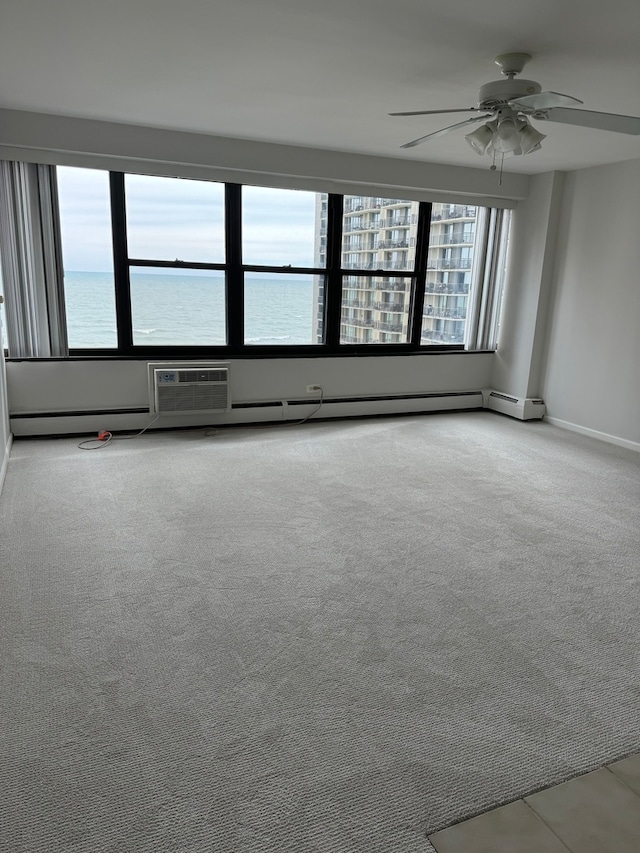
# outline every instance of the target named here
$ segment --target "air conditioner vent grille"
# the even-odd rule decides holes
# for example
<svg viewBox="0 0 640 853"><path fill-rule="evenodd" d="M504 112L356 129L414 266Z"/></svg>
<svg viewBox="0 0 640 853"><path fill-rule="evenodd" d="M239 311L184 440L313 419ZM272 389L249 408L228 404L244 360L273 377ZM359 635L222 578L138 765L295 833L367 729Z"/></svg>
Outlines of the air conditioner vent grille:
<svg viewBox="0 0 640 853"><path fill-rule="evenodd" d="M149 366L153 368L152 379L152 410L161 415L186 414L199 414L209 412L227 412L231 410L229 371L228 367L216 365L189 365L185 366L166 364L161 367Z"/></svg>
<svg viewBox="0 0 640 853"><path fill-rule="evenodd" d="M192 384L184 384L173 386L165 386L159 385L157 390L158 410L163 413L175 412L175 413L216 410L226 410L228 403L227 383L215 386Z"/></svg>

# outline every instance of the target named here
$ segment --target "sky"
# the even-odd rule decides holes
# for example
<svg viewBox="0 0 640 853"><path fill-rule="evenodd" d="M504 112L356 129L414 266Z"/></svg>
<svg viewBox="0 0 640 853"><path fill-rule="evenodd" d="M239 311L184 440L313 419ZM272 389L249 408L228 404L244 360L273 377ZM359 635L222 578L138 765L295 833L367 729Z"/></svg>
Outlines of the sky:
<svg viewBox="0 0 640 853"><path fill-rule="evenodd" d="M220 183L128 174L125 179L129 256L148 259L224 263L224 185ZM315 209L316 193L309 192L243 186L243 262L249 264L314 266ZM108 272L113 269L110 227L108 172L89 169L57 167L60 204L63 261L66 271Z"/></svg>

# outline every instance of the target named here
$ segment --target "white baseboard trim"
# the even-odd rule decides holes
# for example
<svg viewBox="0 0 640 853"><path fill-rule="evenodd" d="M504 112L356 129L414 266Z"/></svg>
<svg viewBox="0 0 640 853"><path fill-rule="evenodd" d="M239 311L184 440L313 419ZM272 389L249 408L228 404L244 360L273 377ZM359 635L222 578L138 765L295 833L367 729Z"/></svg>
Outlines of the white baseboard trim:
<svg viewBox="0 0 640 853"><path fill-rule="evenodd" d="M640 443L629 440L575 424L561 419L545 415L544 420L552 425L594 438L629 449L640 452Z"/></svg>
<svg viewBox="0 0 640 853"><path fill-rule="evenodd" d="M13 436L10 432L6 446L4 449L4 454L0 468L0 494L1 494L5 479L8 466L11 449L13 441Z"/></svg>

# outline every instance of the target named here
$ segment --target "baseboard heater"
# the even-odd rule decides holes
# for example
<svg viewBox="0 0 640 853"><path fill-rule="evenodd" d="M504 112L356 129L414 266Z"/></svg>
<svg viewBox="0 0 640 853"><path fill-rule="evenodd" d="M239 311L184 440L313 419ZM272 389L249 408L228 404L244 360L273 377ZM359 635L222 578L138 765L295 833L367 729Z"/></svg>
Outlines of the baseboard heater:
<svg viewBox="0 0 640 853"><path fill-rule="evenodd" d="M411 413L465 410L479 410L483 408L483 392L479 390L466 392L449 392L397 395L370 395L359 397L325 398L322 407L322 416L345 416L362 414ZM219 409L215 400L206 398L199 405L205 406L190 412L197 414L227 414L223 422L233 424L233 413L264 412L263 418L277 415L277 420L304 416L305 412L300 410L317 407L319 401L318 397L310 395L305 399L277 400L246 402L230 402L227 395L221 399L223 404ZM105 416L139 415L157 411L155 402L156 378L151 374L149 408L142 407L53 411L11 414L12 421L56 419ZM185 410L178 412L174 407L170 414L185 414ZM206 388L206 395L212 395L211 388ZM294 413L287 410L294 409Z"/></svg>
<svg viewBox="0 0 640 853"><path fill-rule="evenodd" d="M509 395L496 391L490 391L485 393L485 408L513 417L520 420L527 420L542 419L545 414L546 408L543 400L539 398L521 398Z"/></svg>
<svg viewBox="0 0 640 853"><path fill-rule="evenodd" d="M198 423L202 423L202 415L207 416L207 424L231 426L257 422L263 423L302 420L313 413L313 419L344 418L465 411L492 410L521 420L542 419L545 414L544 401L536 398L520 398L496 391L480 390L391 395L369 395L345 397L325 397L322 406L317 412L312 412L319 405L319 395L310 395L304 398L255 401L230 401L228 383L222 375L199 377L202 382L226 382L227 388L221 391L219 386L205 386L202 398L189 397L186 403L182 397L177 401L194 415L199 415ZM171 370L173 366L150 364L149 379L150 409L139 407L115 409L26 413L11 414L12 431L18 435L75 434L107 426L113 429L135 429L145 425L140 416L144 414L165 414L155 409L156 378L154 370ZM185 414L185 410L173 409L166 414ZM177 420L171 417L163 420L165 426ZM207 365L206 369L219 369L222 365ZM131 423L130 415L136 415L138 420ZM104 419L109 415L113 416L113 421ZM188 395L197 392L190 388Z"/></svg>
<svg viewBox="0 0 640 853"><path fill-rule="evenodd" d="M414 414L469 410L479 410L483 408L483 394L480 390L461 392L440 392L417 394L393 395L371 395L347 397L325 398L321 408L314 418L343 418L363 416L393 414ZM309 399L293 399L286 401L285 418L292 419L305 416L310 407L318 406L319 399L310 395Z"/></svg>

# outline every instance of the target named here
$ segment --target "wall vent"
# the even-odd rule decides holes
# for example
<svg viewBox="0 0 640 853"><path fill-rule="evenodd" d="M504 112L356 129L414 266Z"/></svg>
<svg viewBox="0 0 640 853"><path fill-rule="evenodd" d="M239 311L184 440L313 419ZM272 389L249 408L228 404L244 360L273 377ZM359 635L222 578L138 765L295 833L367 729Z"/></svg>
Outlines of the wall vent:
<svg viewBox="0 0 640 853"><path fill-rule="evenodd" d="M229 374L229 367L220 365L167 365L159 366L149 365L153 378L152 411L159 415L203 414L211 412L224 412L231 410Z"/></svg>
<svg viewBox="0 0 640 853"><path fill-rule="evenodd" d="M525 420L542 419L545 415L546 408L543 400L539 398L519 398L495 391L491 391L485 394L485 408L502 413L521 420Z"/></svg>
<svg viewBox="0 0 640 853"><path fill-rule="evenodd" d="M518 398L512 397L498 392L492 391L489 396L493 398L497 398L508 401L515 404L518 402Z"/></svg>

